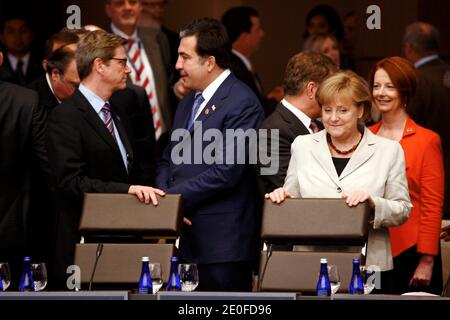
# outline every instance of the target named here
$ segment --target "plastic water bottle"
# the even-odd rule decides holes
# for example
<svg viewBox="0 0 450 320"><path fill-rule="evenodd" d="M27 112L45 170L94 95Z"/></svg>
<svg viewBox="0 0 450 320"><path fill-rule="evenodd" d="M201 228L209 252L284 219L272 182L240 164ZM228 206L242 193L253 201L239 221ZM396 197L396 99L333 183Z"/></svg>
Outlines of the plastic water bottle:
<svg viewBox="0 0 450 320"><path fill-rule="evenodd" d="M140 277L138 286L138 290L139 294L152 294L153 290L152 281L149 268L149 257L142 257L141 262L142 260L142 269Z"/></svg>
<svg viewBox="0 0 450 320"><path fill-rule="evenodd" d="M350 283L348 289L349 293L352 294L364 294L364 287L360 271L360 262L359 258L354 258L352 262L353 266L352 274Z"/></svg>
<svg viewBox="0 0 450 320"><path fill-rule="evenodd" d="M24 259L23 270L19 286L19 291L35 291L33 277L31 267L31 259L29 256L25 256Z"/></svg>
<svg viewBox="0 0 450 320"><path fill-rule="evenodd" d="M331 296L331 285L329 280L327 264L327 259L325 258L321 258L320 261L320 271L316 290L317 296Z"/></svg>
<svg viewBox="0 0 450 320"><path fill-rule="evenodd" d="M181 291L181 283L178 270L178 266L179 262L177 257L172 255L171 260L171 265L169 279L167 287L167 291Z"/></svg>

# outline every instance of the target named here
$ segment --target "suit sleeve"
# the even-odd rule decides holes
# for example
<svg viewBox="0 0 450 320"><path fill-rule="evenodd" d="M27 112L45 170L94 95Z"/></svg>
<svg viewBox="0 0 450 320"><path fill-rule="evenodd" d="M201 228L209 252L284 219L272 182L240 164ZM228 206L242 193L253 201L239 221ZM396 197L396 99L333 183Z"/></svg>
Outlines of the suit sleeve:
<svg viewBox="0 0 450 320"><path fill-rule="evenodd" d="M437 255L439 250L439 239L441 224L444 195L444 172L442 151L440 139L438 135L433 135L425 150L422 151L424 155L420 179L421 183L420 196L421 215L419 225L419 231L417 243L417 251L423 254Z"/></svg>
<svg viewBox="0 0 450 320"><path fill-rule="evenodd" d="M129 184L116 182L109 182L91 178L87 175L86 170L87 164L85 159L80 130L81 130L80 121L84 121L76 116L59 107L52 112L49 118L47 132L47 137L49 156L51 167L55 176L57 187L74 196L78 197L82 197L84 193L90 192L97 193L127 193L130 186ZM72 106L63 106L68 108Z"/></svg>
<svg viewBox="0 0 450 320"><path fill-rule="evenodd" d="M271 192L275 189L283 186L285 179L291 155L291 141L288 137L288 135L283 128L261 128L267 130L267 142L262 139L259 144L258 160L258 165L257 170L261 187L264 192ZM261 161L262 159L266 161Z"/></svg>
<svg viewBox="0 0 450 320"><path fill-rule="evenodd" d="M162 155L160 160L159 161L157 167L156 186L161 189L163 190L167 190L169 188L168 183L170 168L170 161L171 147L170 142L165 148Z"/></svg>
<svg viewBox="0 0 450 320"><path fill-rule="evenodd" d="M133 141L138 169L138 180L134 183L139 183L145 185L154 185L156 166L156 148L155 131L153 123L153 118L150 105L144 89L138 88L136 90L136 96L138 100L136 107L139 109L131 115L135 141Z"/></svg>
<svg viewBox="0 0 450 320"><path fill-rule="evenodd" d="M298 154L297 150L299 149L298 144L298 140L294 140L291 147L291 151L292 155L289 164L285 181L283 188L293 197L299 197L301 196L300 191L300 187L298 179L298 176L296 172L297 168L297 160Z"/></svg>
<svg viewBox="0 0 450 320"><path fill-rule="evenodd" d="M375 216L373 225L374 229L385 227L396 226L403 224L408 219L412 206L410 199L408 185L406 177L405 160L403 151L399 143L395 143L393 149L389 150L382 150L388 154L392 154L389 170L386 182L384 197L372 197L375 204Z"/></svg>
<svg viewBox="0 0 450 320"><path fill-rule="evenodd" d="M226 158L231 155L227 153L227 149L230 150L230 146L234 151L232 161L226 161L222 164L214 163L205 171L198 175L179 184L173 186L166 190L169 193L181 193L185 199L187 207L192 207L206 201L223 192L232 188L239 183L248 164L240 164L243 159L247 163L250 146L249 141L243 135L239 135L234 144L234 139L225 139L220 157ZM222 129L222 134L226 137L225 133L226 129L241 129L245 132L249 129L255 129L259 128L264 116L260 105L253 99L244 99L239 107L231 108ZM242 156L238 150L241 145L245 146L246 159L239 158ZM165 154L165 159L168 155L169 154Z"/></svg>
<svg viewBox="0 0 450 320"><path fill-rule="evenodd" d="M45 128L46 114L45 110L41 107L37 105L37 100L36 101L36 105L33 106L31 135L33 148L34 151L35 163L39 169L40 173L40 176L46 179L49 186L50 184L50 169L49 167L47 149L45 139Z"/></svg>

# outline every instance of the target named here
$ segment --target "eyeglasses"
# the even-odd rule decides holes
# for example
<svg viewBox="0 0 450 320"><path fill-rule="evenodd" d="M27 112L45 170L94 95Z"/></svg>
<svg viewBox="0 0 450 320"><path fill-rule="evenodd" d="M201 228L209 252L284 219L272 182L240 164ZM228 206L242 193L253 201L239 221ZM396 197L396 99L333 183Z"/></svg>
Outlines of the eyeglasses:
<svg viewBox="0 0 450 320"><path fill-rule="evenodd" d="M126 68L127 64L128 59L126 58L118 58L112 57L111 60L115 60L120 61L120 63L124 68L125 66Z"/></svg>

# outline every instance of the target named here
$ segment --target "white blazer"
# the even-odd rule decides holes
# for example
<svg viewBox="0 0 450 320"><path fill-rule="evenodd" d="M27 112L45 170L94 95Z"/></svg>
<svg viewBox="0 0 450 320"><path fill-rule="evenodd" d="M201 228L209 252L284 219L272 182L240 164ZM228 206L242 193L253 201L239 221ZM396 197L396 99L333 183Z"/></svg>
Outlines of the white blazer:
<svg viewBox="0 0 450 320"><path fill-rule="evenodd" d="M412 208L410 200L405 170L404 153L399 143L376 135L364 128L363 138L339 177L337 174L326 139L326 129L311 135L298 136L291 145L291 158L283 188L294 197L314 198L318 197L327 198L341 198L343 193L349 194L355 191L364 191L370 194L375 204L374 218L369 222L373 227L369 232L366 265L378 265L382 271L393 269L393 264L388 227L403 224L407 219Z"/></svg>

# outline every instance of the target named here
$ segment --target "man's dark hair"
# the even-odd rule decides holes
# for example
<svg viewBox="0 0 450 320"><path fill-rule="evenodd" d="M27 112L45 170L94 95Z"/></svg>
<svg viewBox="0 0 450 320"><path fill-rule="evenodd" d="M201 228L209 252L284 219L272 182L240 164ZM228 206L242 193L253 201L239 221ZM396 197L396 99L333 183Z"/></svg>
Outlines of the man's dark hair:
<svg viewBox="0 0 450 320"><path fill-rule="evenodd" d="M52 70L57 69L62 76L67 69L68 65L75 59L75 49L69 46L70 45L66 45L60 48L59 48L52 53L48 58L48 64L46 72L50 75L52 72Z"/></svg>
<svg viewBox="0 0 450 320"><path fill-rule="evenodd" d="M252 25L251 17L259 17L259 14L254 8L246 6L241 6L229 9L223 16L221 20L227 31L230 42L232 43L236 41L242 33L251 31Z"/></svg>
<svg viewBox="0 0 450 320"><path fill-rule="evenodd" d="M439 49L439 42L440 38L439 31L432 25L428 23L420 22L416 22L407 26L403 39L403 43L409 43L417 53L422 54L426 54L430 52L437 52Z"/></svg>
<svg viewBox="0 0 450 320"><path fill-rule="evenodd" d="M224 69L228 68L230 63L231 47L226 30L222 23L215 19L205 17L203 18L196 19L185 27L184 29L180 31L180 38L191 36L195 36L197 40L196 53L202 57L214 56L217 64L220 68Z"/></svg>
<svg viewBox="0 0 450 320"><path fill-rule="evenodd" d="M25 22L28 28L29 28L34 31L34 24L31 18L27 15L18 11L13 11L6 14L0 21L0 33L3 33L6 22L13 20L21 20Z"/></svg>
<svg viewBox="0 0 450 320"><path fill-rule="evenodd" d="M78 30L74 30L66 28L64 28L58 32L54 34L46 41L44 51L44 57L48 58L52 55L54 43L57 42L61 43L63 47L64 46L70 44L77 43L79 39L79 34Z"/></svg>
<svg viewBox="0 0 450 320"><path fill-rule="evenodd" d="M285 94L293 96L301 94L304 90L308 82L312 81L319 84L332 73L336 72L338 68L330 58L320 53L309 51L305 51L297 54L292 57L287 64L283 83Z"/></svg>
<svg viewBox="0 0 450 320"><path fill-rule="evenodd" d="M332 7L328 5L318 5L312 9L308 14L305 21L306 22L305 26L306 28L303 37L306 39L309 35L308 30L308 26L311 19L315 16L323 16L326 20L328 24L330 29L330 33L331 33L336 37L338 41L341 41L343 37L343 28L341 20L339 15L336 10Z"/></svg>

